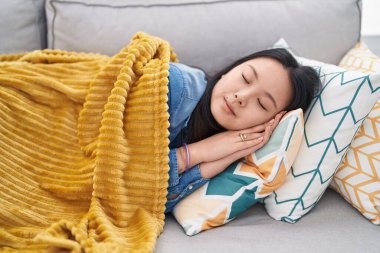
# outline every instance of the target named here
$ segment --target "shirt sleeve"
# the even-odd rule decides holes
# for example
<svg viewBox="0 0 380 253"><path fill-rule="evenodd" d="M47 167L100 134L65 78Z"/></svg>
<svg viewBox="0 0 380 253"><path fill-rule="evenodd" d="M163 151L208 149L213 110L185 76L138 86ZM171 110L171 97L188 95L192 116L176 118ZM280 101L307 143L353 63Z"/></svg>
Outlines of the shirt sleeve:
<svg viewBox="0 0 380 253"><path fill-rule="evenodd" d="M176 148L172 148L174 149L170 149L169 154L169 186L170 187L181 185L185 187L190 183L197 180L202 179L206 181L210 180L209 179L203 178L201 176L199 164L195 165L179 175L178 170L178 160L177 155Z"/></svg>
<svg viewBox="0 0 380 253"><path fill-rule="evenodd" d="M203 178L200 172L200 168L199 164L196 165L188 169L179 176L178 173L178 166L173 162L177 160L176 153L176 149L170 150L171 158L172 163L169 172L169 183L165 213L171 212L176 204L183 199L205 184L211 180L207 178Z"/></svg>
<svg viewBox="0 0 380 253"><path fill-rule="evenodd" d="M191 114L198 103L204 92L207 84L207 78L205 73L200 69L188 66L184 64L169 62L169 95L168 102L170 115L169 120L170 124L169 129L170 135L169 137L171 142L175 138L182 128L185 127Z"/></svg>
<svg viewBox="0 0 380 253"><path fill-rule="evenodd" d="M169 187L171 187L179 184L180 177L178 173L178 161L176 152L176 148L172 148L174 149L170 149L169 154Z"/></svg>
<svg viewBox="0 0 380 253"><path fill-rule="evenodd" d="M169 175L168 200L166 204L168 211L172 210L175 204L201 186L210 180L201 176L199 164L196 165L188 169L180 175L178 173L178 161L176 149L178 144L175 140L180 130L186 126L191 114L197 105L205 90L207 83L207 79L206 75L202 70L179 63L172 63L171 61L169 71L169 95L168 102L170 115L169 120L170 124L169 129L170 148L169 155Z"/></svg>

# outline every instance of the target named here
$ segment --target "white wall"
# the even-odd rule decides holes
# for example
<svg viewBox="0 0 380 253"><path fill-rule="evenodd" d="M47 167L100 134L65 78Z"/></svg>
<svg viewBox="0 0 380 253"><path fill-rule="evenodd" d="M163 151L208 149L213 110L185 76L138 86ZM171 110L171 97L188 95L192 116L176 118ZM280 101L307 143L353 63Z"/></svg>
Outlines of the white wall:
<svg viewBox="0 0 380 253"><path fill-rule="evenodd" d="M362 0L363 4L362 28L361 33L361 34L365 36L368 35L379 35L380 37L380 0Z"/></svg>

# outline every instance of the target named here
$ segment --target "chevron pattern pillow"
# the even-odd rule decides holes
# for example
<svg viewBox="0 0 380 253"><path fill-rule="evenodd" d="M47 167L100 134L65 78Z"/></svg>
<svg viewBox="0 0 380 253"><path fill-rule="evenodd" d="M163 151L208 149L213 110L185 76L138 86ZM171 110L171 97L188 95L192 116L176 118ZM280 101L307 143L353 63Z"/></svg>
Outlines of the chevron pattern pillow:
<svg viewBox="0 0 380 253"><path fill-rule="evenodd" d="M333 178L330 187L336 191L362 214L374 224L380 225L380 99L376 104L364 121L350 147L344 159ZM380 59L370 51L364 42L360 42L355 45L342 59L338 65L347 69L356 70L366 73L380 73Z"/></svg>
<svg viewBox="0 0 380 253"><path fill-rule="evenodd" d="M264 199L266 211L273 219L294 223L310 211L318 202L327 188L346 153L354 137L362 123L376 103L380 96L380 74L367 74L357 71L350 71L337 66L296 56L297 60L302 64L314 67L319 74L323 86L321 90L314 98L309 108L304 112L305 120L304 137L298 154L290 172L287 176L285 183ZM285 41L281 40L273 46L276 47L289 48Z"/></svg>
<svg viewBox="0 0 380 253"><path fill-rule="evenodd" d="M282 184L294 161L300 146L303 135L303 113L301 109L297 109L289 112L284 115L272 134L269 141L260 149L246 157L241 161L237 161L231 164L226 170L214 177L207 183L179 202L174 208L172 213L184 230L187 235L191 236L203 231L225 224L236 218L240 214L272 192Z"/></svg>

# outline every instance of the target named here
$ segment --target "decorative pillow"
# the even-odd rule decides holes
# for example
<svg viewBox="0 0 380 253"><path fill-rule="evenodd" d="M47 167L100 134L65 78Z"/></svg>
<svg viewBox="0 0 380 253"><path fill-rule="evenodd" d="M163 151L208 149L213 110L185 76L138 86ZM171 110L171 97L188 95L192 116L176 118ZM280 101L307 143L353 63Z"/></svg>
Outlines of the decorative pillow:
<svg viewBox="0 0 380 253"><path fill-rule="evenodd" d="M337 66L296 56L297 60L304 65L313 66L319 74L323 86L320 92L314 97L310 106L304 113L305 117L304 136L301 146L291 170L287 175L285 183L264 199L266 211L273 219L294 223L311 210L315 206L330 183L334 174L348 149L353 138L364 120L379 98L380 94L380 74L366 74L356 71L349 71ZM280 40L274 47L288 47L284 40Z"/></svg>
<svg viewBox="0 0 380 253"><path fill-rule="evenodd" d="M246 157L231 164L226 170L214 177L207 183L179 202L173 209L173 213L177 221L181 224L187 235L191 236L208 229L225 224L234 219L251 206L272 192L282 184L294 161L299 148L303 134L303 127L304 123L302 109L296 109L285 114L274 131L267 144L260 149Z"/></svg>
<svg viewBox="0 0 380 253"><path fill-rule="evenodd" d="M380 99L376 104L364 121L350 147L346 155L331 182L330 187L339 193L346 200L374 224L380 225ZM380 73L380 59L370 51L365 43L361 42L355 45L343 58L339 64L339 66L349 69L361 71L365 73Z"/></svg>

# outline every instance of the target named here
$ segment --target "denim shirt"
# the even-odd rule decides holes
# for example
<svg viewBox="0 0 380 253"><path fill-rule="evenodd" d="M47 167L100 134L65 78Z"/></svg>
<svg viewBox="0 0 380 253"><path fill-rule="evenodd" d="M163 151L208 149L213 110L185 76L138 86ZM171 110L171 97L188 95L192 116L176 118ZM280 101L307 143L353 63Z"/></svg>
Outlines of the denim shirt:
<svg viewBox="0 0 380 253"><path fill-rule="evenodd" d="M179 133L182 129L187 127L191 114L199 101L205 90L207 82L205 73L202 70L179 63L169 62L169 91L168 95L169 119L170 124L169 129L169 138L170 142L169 147L170 150L169 155L169 183L165 213L170 212L177 203L210 180L201 176L198 164L187 170L180 175L178 175L178 169L176 149L181 146Z"/></svg>

